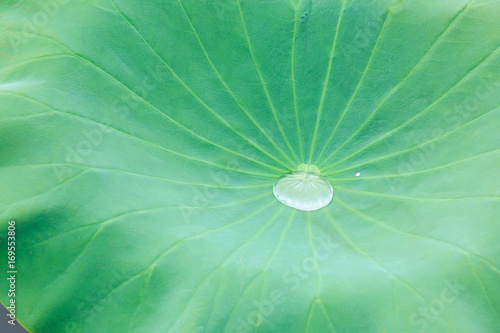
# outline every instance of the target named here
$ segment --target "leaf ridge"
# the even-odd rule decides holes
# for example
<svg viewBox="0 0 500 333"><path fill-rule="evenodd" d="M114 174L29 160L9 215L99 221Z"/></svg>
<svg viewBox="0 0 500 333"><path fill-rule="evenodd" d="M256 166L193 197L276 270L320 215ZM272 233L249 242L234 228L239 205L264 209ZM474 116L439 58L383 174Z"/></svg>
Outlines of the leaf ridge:
<svg viewBox="0 0 500 333"><path fill-rule="evenodd" d="M288 159L288 157L280 147L276 143L267 133L260 124L250 113L242 104L235 94L224 79L210 57L198 33L181 0L176 0L178 1L183 12L204 54L204 55L212 69L221 83L228 92L239 107L249 119L273 146L277 150L286 158ZM266 155L281 164L283 163L277 159L272 155L259 146L259 148L255 147ZM287 168L290 170L294 169L293 168Z"/></svg>
<svg viewBox="0 0 500 333"><path fill-rule="evenodd" d="M354 91L346 105L333 130L322 150L319 155L315 164L320 160L324 152L328 146L335 135L346 114L350 110L351 106L357 95L371 66L373 60L376 53L377 48L382 38L384 32L388 24L389 20L390 12L387 12L384 19L382 27L379 32L373 48L370 53L370 57L369 58L362 74L356 86Z"/></svg>
<svg viewBox="0 0 500 333"><path fill-rule="evenodd" d="M234 313L242 298L246 292L261 275L265 273L270 264L279 251L281 247L284 238L295 215L295 212L293 212L285 228L281 234L276 247L273 253L267 263L264 269L261 270L252 280L245 288L240 295L239 299L232 308L232 310L227 319L222 331L224 333ZM262 298L262 292L261 294L261 300ZM267 276L265 274L265 279ZM264 284L265 282L267 280L264 280Z"/></svg>
<svg viewBox="0 0 500 333"><path fill-rule="evenodd" d="M200 159L172 150L148 140L139 137L135 135L103 123L101 123L92 119L68 112L52 108L51 106L33 97L16 92L4 90L1 92L8 93L19 96L38 103L44 106L53 112L69 117L78 119L83 121L87 121L93 123L97 125L104 126L108 128L142 142L146 143L155 147L159 149L184 158L192 160L197 162L206 164L230 171L245 174L265 177L274 178L277 176L272 174L257 173L245 170L239 169L235 169L219 164L213 162Z"/></svg>
<svg viewBox="0 0 500 333"><path fill-rule="evenodd" d="M399 229L393 227L389 225L376 220L363 213L349 205L348 205L337 197L334 197L335 200L342 205L355 214L366 220L378 225L384 228L400 234L408 236L413 238L417 238L432 242L440 243L448 246L454 248L456 252L462 253L467 256L467 255L471 255L476 257L479 259L494 271L500 276L500 269L495 266L484 257L482 255L472 252L461 247L443 240L421 235L409 233Z"/></svg>
<svg viewBox="0 0 500 333"><path fill-rule="evenodd" d="M406 282L381 265L374 259L370 256L363 250L356 245L343 231L336 223L333 218L327 210L322 211L327 215L335 229L337 230L350 246L372 262L378 267L392 277L393 279L401 284L411 291L420 299L429 305L429 301L426 300L416 289ZM437 319L445 324L451 328L454 327L442 318L438 316Z"/></svg>
<svg viewBox="0 0 500 333"><path fill-rule="evenodd" d="M193 300L196 294L200 291L202 286L208 281L212 278L212 276L218 272L225 267L230 258L232 258L235 254L248 245L255 239L259 236L272 225L277 218L281 215L285 208L283 205L278 211L263 227L259 229L257 233L255 234L243 244L237 248L233 251L231 253L219 266L219 267L206 277L199 285L186 303L186 305L184 309L178 317L177 321L173 324L171 329L167 332L174 330L177 324L181 319L188 308L189 305Z"/></svg>
<svg viewBox="0 0 500 333"><path fill-rule="evenodd" d="M257 73L259 77L265 94L271 109L278 128L290 152L294 158L297 163L298 159L283 129L277 116L277 114L266 84L264 78L255 58L253 47L248 33L246 24L242 10L240 0L236 0L238 7L243 27L249 50L251 57ZM293 164L289 157L287 159Z"/></svg>
<svg viewBox="0 0 500 333"><path fill-rule="evenodd" d="M456 14L453 17L448 23L444 29L437 36L431 44L431 45L423 56L419 59L414 67L409 71L407 75L394 86L383 98L369 115L363 123L357 128L351 136L347 139L331 154L321 163L326 163L326 162L335 156L336 152L340 150L359 134L364 127L366 127L375 116L382 107L395 93L399 91L402 86L407 82L418 69L422 63L426 60L428 56L439 42L451 29L459 20L459 19L465 12L472 0L468 0L470 1Z"/></svg>
<svg viewBox="0 0 500 333"><path fill-rule="evenodd" d="M451 134L460 130L482 119L491 113L500 110L500 107L496 107L492 109L469 121L455 128L436 137L409 148L389 154L385 155L379 157L344 169L337 170L332 174L337 174L342 172L347 171L366 165L382 160L389 158L396 157L420 148L428 144L433 142L438 141L447 137Z"/></svg>
<svg viewBox="0 0 500 333"><path fill-rule="evenodd" d="M423 110L403 123L380 136L352 154L344 158L327 168L326 169L330 169L339 164L356 156L364 150L383 140L387 137L397 132L421 117L431 110L444 99L458 86L464 81L473 73L477 70L498 51L499 47L497 47L494 51L489 54L478 63L464 76L449 89L436 100L431 104Z"/></svg>
<svg viewBox="0 0 500 333"><path fill-rule="evenodd" d="M117 6L114 0L111 0L120 15L123 19L136 33L143 42L150 50L162 63L172 74L176 79L197 101L223 124L241 138L274 160L288 169L291 169L268 153L263 151L261 147L256 144L246 136L244 135L202 100L179 76L166 61L163 57L162 58L146 39ZM179 124L179 126L186 127L184 126L155 107L160 113L164 115L175 124ZM201 139L202 137L186 128L186 131ZM151 104L141 97L149 106ZM244 158L250 159L248 156Z"/></svg>
<svg viewBox="0 0 500 333"><path fill-rule="evenodd" d="M316 113L316 118L309 156L309 164L311 164L315 149L319 126L324 106L325 99L329 84L333 61L335 55L339 33L343 17L346 7L346 0L342 0L342 7L337 21L335 34L333 40L330 52L328 65L324 81L318 109Z"/></svg>
<svg viewBox="0 0 500 333"><path fill-rule="evenodd" d="M294 110L296 119L296 123L298 135L299 149L301 160L304 161L304 152L302 140L302 136L299 117L297 96L296 89L295 64L295 58L296 42L298 26L298 19L300 7L302 0L299 0L297 4L295 9L294 22L294 26L292 39L291 62L291 73L292 89L294 105Z"/></svg>

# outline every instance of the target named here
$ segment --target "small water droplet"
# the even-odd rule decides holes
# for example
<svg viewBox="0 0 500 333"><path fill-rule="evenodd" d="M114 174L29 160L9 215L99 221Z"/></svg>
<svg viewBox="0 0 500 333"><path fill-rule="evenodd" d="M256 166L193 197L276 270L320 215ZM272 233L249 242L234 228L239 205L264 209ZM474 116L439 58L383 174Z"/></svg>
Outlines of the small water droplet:
<svg viewBox="0 0 500 333"><path fill-rule="evenodd" d="M356 172L356 177L358 177L362 174L358 172L357 174Z"/></svg>
<svg viewBox="0 0 500 333"><path fill-rule="evenodd" d="M333 188L327 179L320 175L320 171L316 166L312 165L300 164L296 171L286 174L277 181L273 186L273 193L277 200L286 205L299 210L306 211L310 211L317 210L326 206L330 203L333 197Z"/></svg>

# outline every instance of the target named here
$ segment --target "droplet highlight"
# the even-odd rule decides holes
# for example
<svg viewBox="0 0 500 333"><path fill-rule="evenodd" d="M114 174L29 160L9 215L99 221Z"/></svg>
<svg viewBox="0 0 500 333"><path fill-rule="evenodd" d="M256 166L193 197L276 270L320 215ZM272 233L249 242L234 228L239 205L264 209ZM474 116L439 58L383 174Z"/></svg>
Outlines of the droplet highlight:
<svg viewBox="0 0 500 333"><path fill-rule="evenodd" d="M327 179L320 175L319 169L315 165L300 164L296 171L286 174L277 181L273 186L273 193L277 200L286 205L302 211L312 211L317 210L326 206L330 203L333 197L333 188Z"/></svg>

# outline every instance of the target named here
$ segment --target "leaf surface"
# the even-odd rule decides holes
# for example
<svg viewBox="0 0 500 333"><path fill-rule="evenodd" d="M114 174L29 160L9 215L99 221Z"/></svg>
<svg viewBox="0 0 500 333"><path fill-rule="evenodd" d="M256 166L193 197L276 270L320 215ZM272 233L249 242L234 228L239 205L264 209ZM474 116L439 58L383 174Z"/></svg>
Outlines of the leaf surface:
<svg viewBox="0 0 500 333"><path fill-rule="evenodd" d="M36 2L6 0L0 6L0 166L1 258L7 258L7 221L16 220L17 319L31 332L496 332L500 330L500 204L499 150L500 100L500 2L495 0L322 1L176 0L158 1L105 0ZM283 205L272 196L273 182L303 163L316 165L334 188L333 202L319 210L305 213ZM0 293L2 304L9 304L6 292ZM3 273L7 271L6 260L0 260ZM2 290L8 290L8 282L2 278Z"/></svg>

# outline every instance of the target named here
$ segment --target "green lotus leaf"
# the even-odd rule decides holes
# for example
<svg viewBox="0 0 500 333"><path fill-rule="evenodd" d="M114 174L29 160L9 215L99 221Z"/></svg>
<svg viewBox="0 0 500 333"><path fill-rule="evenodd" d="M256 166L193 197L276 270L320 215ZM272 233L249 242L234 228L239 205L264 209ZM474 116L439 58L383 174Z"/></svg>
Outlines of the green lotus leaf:
<svg viewBox="0 0 500 333"><path fill-rule="evenodd" d="M203 0L51 0L47 1L3 0L0 5L0 267L2 272L0 300L6 308L14 298L16 319L31 333L102 333L357 332L500 332L500 51L500 0ZM321 209L302 211L305 199L290 185L283 190L299 210L279 202L273 193L273 185L285 175L303 171L305 164L325 186L308 185L306 200L321 199ZM8 263L9 221L15 221L15 273ZM10 274L15 275L15 296L8 296ZM333 199L320 197L330 190L324 180L333 187Z"/></svg>

